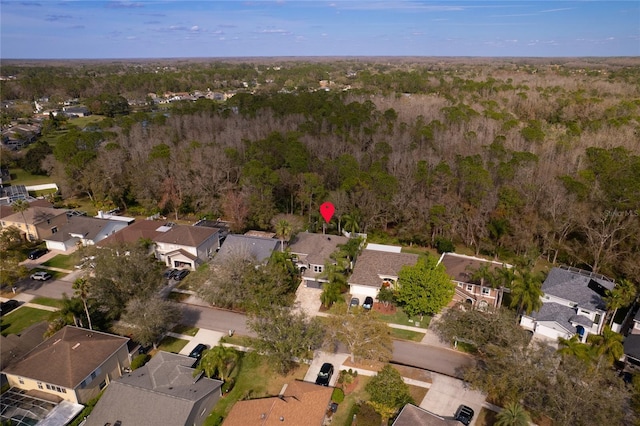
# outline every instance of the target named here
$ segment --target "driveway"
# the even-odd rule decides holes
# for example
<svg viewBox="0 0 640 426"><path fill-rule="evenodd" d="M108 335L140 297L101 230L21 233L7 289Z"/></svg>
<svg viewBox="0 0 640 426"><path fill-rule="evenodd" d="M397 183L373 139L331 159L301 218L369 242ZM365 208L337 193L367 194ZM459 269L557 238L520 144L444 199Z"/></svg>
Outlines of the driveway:
<svg viewBox="0 0 640 426"><path fill-rule="evenodd" d="M303 281L299 286L296 292L296 298L294 306L299 312L303 312L309 316L316 316L318 313L321 306L320 296L322 292L322 289L310 288L305 286Z"/></svg>
<svg viewBox="0 0 640 426"><path fill-rule="evenodd" d="M303 380L314 384L318 374L323 363L327 362L332 364L334 367L334 372L330 380L329 386L335 386L339 375L340 368L349 356L343 353L333 353L321 351L316 351L312 362Z"/></svg>
<svg viewBox="0 0 640 426"><path fill-rule="evenodd" d="M224 336L224 333L217 331L205 329L200 328L194 337L188 336L182 337L190 341L179 353L183 355L188 355L194 349L196 345L202 343L208 346L210 349L219 344L220 338Z"/></svg>
<svg viewBox="0 0 640 426"><path fill-rule="evenodd" d="M474 410L474 417L470 425L475 424L482 407L486 406L489 408L485 400L486 396L481 392L470 389L464 381L440 374L432 373L432 383L426 396L420 404L420 407L448 419L453 419L457 408L462 404L469 406Z"/></svg>

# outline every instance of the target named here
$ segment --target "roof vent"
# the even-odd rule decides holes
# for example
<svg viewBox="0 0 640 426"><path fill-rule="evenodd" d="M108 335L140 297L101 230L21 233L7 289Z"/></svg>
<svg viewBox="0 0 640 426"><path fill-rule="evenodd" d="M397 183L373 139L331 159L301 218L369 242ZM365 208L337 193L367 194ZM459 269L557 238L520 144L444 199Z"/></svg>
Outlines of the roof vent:
<svg viewBox="0 0 640 426"><path fill-rule="evenodd" d="M73 350L74 348L74 350L80 346L80 343L76 343L72 348Z"/></svg>
<svg viewBox="0 0 640 426"><path fill-rule="evenodd" d="M262 420L266 419L266 413L262 413L260 416L260 417Z"/></svg>
<svg viewBox="0 0 640 426"><path fill-rule="evenodd" d="M281 416L279 420L282 422L284 422L284 420L285 420L283 416Z"/></svg>
<svg viewBox="0 0 640 426"><path fill-rule="evenodd" d="M60 342L62 339L58 339L52 344L54 345Z"/></svg>

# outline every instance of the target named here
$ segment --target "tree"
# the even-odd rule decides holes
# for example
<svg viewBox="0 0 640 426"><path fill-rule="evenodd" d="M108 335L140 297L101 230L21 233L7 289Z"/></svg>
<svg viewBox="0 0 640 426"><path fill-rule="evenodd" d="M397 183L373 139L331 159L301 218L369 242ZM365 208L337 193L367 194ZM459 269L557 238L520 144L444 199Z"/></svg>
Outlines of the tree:
<svg viewBox="0 0 640 426"><path fill-rule="evenodd" d="M370 394L370 399L368 402L381 416L385 422L390 418L401 408L407 404L414 403L413 399L411 396L409 388L398 371L390 365L386 365L367 383L365 390Z"/></svg>
<svg viewBox="0 0 640 426"><path fill-rule="evenodd" d="M307 356L309 352L319 348L322 342L324 333L323 327L317 318L309 318L303 313L294 311L289 308L279 307L274 307L249 318L248 322L249 328L257 334L257 341L255 348L258 352L266 354L279 373L286 375L299 361Z"/></svg>
<svg viewBox="0 0 640 426"><path fill-rule="evenodd" d="M75 297L70 298L65 294L63 294L62 299L61 308L50 315L49 320L49 326L45 334L45 337L49 337L67 325L73 325L79 327L83 326L82 321L78 318L82 315L83 311L82 303L80 299Z"/></svg>
<svg viewBox="0 0 640 426"><path fill-rule="evenodd" d="M581 342L578 335L573 335L570 339L560 338L558 340L559 348L557 352L564 356L570 356L580 360L588 364L592 361L593 355L590 347L586 344Z"/></svg>
<svg viewBox="0 0 640 426"><path fill-rule="evenodd" d="M327 283L323 285L323 290L320 296L320 300L322 304L325 308L329 308L334 304L342 300L342 296L340 286L338 283Z"/></svg>
<svg viewBox="0 0 640 426"><path fill-rule="evenodd" d="M615 286L612 290L607 290L606 292L605 301L607 309L610 313L611 318L609 325L611 326L614 321L617 310L623 307L628 306L635 300L637 293L637 287L630 280L622 279Z"/></svg>
<svg viewBox="0 0 640 426"><path fill-rule="evenodd" d="M396 301L402 305L404 310L407 315L411 316L428 314L432 315L437 313L451 301L455 292L455 286L446 272L443 265L438 265L436 259L430 255L419 260L415 266L403 266L398 275L398 288L396 296Z"/></svg>
<svg viewBox="0 0 640 426"><path fill-rule="evenodd" d="M494 426L528 426L531 420L529 415L522 405L516 402L510 403L496 416L497 420Z"/></svg>
<svg viewBox="0 0 640 426"><path fill-rule="evenodd" d="M376 297L379 302L383 303L385 307L387 306L395 300L395 294L393 290L389 287L387 287L383 286L379 291L377 297Z"/></svg>
<svg viewBox="0 0 640 426"><path fill-rule="evenodd" d="M284 241L286 240L288 241L291 236L292 227L288 221L282 219L277 222L275 227L276 231L276 235L279 237L281 246L281 251L285 252L284 251Z"/></svg>
<svg viewBox="0 0 640 426"><path fill-rule="evenodd" d="M601 367L603 362L608 366L611 366L624 355L624 350L623 343L624 338L622 335L611 330L610 326L605 326L601 334L599 335L592 334L587 337L587 341L592 345L593 352L597 360L597 368Z"/></svg>
<svg viewBox="0 0 640 426"><path fill-rule="evenodd" d="M227 347L220 344L206 351L205 350L198 364L197 370L204 372L206 376L210 378L216 375L223 381L225 380L225 376L228 376L240 357L238 352L233 348Z"/></svg>
<svg viewBox="0 0 640 426"><path fill-rule="evenodd" d="M87 301L89 297L90 292L89 283L86 278L77 278L73 284L73 288L75 291L75 296L80 298L82 301L88 322L88 326L90 330L93 330L88 306Z"/></svg>
<svg viewBox="0 0 640 426"><path fill-rule="evenodd" d="M16 199L11 205L12 210L16 213L21 213L21 214L25 228L25 235L27 240L31 240L25 213L30 207L30 204L26 200L22 199Z"/></svg>
<svg viewBox="0 0 640 426"><path fill-rule="evenodd" d="M152 344L156 349L158 340L177 323L178 323L182 315L180 307L174 302L162 299L159 296L155 295L147 298L138 297L131 300L127 303L125 311L121 319L122 323L132 327L132 335L134 339L144 345L148 345Z"/></svg>
<svg viewBox="0 0 640 426"><path fill-rule="evenodd" d="M327 318L330 343L340 342L345 344L350 354L351 361L355 362L356 358L374 360L386 362L391 359L393 348L390 330L387 324L379 320L374 312L370 312L358 307L350 310L345 304L336 304L330 311L331 315Z"/></svg>
<svg viewBox="0 0 640 426"><path fill-rule="evenodd" d="M517 313L520 315L524 313L529 314L534 311L537 311L542 306L542 302L541 298L543 294L541 287L543 279L539 274L533 272L527 268L518 268L515 272L515 278L512 283L511 292L511 308L517 307Z"/></svg>

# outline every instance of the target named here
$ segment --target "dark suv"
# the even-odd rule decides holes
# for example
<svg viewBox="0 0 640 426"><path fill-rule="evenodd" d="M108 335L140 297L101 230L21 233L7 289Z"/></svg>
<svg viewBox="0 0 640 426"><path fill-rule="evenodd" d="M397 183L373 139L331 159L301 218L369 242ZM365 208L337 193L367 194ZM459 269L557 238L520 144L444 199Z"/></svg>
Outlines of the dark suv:
<svg viewBox="0 0 640 426"><path fill-rule="evenodd" d="M333 365L329 363L324 363L321 367L316 380L315 383L319 385L325 386L329 386L329 383L334 371Z"/></svg>
<svg viewBox="0 0 640 426"><path fill-rule="evenodd" d="M188 356L192 358L200 359L203 353L207 348L208 350L208 346L204 344L198 344L190 353Z"/></svg>
<svg viewBox="0 0 640 426"><path fill-rule="evenodd" d="M28 256L28 257L30 260L34 260L39 258L48 252L48 250L43 248L39 249L36 249L30 252Z"/></svg>
<svg viewBox="0 0 640 426"><path fill-rule="evenodd" d="M474 413L473 409L465 405L461 405L458 409L455 414L455 419L465 425L470 425L472 418L473 420Z"/></svg>
<svg viewBox="0 0 640 426"><path fill-rule="evenodd" d="M362 307L366 310L371 310L373 306L373 298L369 296L367 296L364 300Z"/></svg>

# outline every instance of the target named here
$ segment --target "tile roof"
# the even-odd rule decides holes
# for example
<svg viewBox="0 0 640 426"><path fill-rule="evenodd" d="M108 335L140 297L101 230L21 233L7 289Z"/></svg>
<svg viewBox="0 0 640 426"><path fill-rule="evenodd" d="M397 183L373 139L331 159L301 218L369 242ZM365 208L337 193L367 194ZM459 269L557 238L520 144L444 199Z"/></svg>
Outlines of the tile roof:
<svg viewBox="0 0 640 426"><path fill-rule="evenodd" d="M449 425L453 426L462 424L457 421L450 419L446 419L426 410L411 404L407 404L402 409L395 421L393 422L392 426L445 426Z"/></svg>
<svg viewBox="0 0 640 426"><path fill-rule="evenodd" d="M214 258L212 262L214 265L223 263L235 256L240 256L253 258L257 263L262 263L269 259L274 251L279 247L279 241L275 239L269 238L252 237L243 235L232 234L227 236L219 251Z"/></svg>
<svg viewBox="0 0 640 426"><path fill-rule="evenodd" d="M441 257L439 263L443 264L449 276L451 276L454 281L465 283L479 284L479 282L473 281L471 278L474 272L484 264L488 264L490 269L493 270L504 267L510 267L511 265L470 256L462 255L454 253L444 253Z"/></svg>
<svg viewBox="0 0 640 426"><path fill-rule="evenodd" d="M251 426L256 425L263 426L280 425L305 426L321 426L330 402L333 388L317 385L313 383L297 381L289 383L283 395L252 400L238 401L232 408L223 424L227 426Z"/></svg>
<svg viewBox="0 0 640 426"><path fill-rule="evenodd" d="M309 264L322 265L329 259L331 254L336 251L338 245L346 244L349 238L342 236L303 232L298 234L289 242L289 247L292 253L297 254L301 257L304 256L306 260Z"/></svg>
<svg viewBox="0 0 640 426"><path fill-rule="evenodd" d="M572 269L553 267L549 273L542 286L542 291L546 294L567 300L578 304L578 306L593 311L597 309L604 310L606 309L603 298L607 289L613 289L615 283L598 274L592 274L587 271Z"/></svg>
<svg viewBox="0 0 640 426"><path fill-rule="evenodd" d="M71 326L66 326L28 353L18 362L4 370L7 373L61 386L72 389L76 388L81 382L122 347L127 345L128 338Z"/></svg>
<svg viewBox="0 0 640 426"><path fill-rule="evenodd" d="M154 241L159 242L186 246L191 247L197 247L213 235L219 232L219 229L206 227L182 225L173 225L168 231L159 234L155 236Z"/></svg>
<svg viewBox="0 0 640 426"><path fill-rule="evenodd" d="M218 394L223 382L205 377L194 377L193 358L181 355L160 351L144 366L112 381L87 420L86 426L102 426L108 423L114 424L118 419L123 426L152 425L186 425L194 409L204 409L209 410L213 407L203 407L198 403L208 397L214 392Z"/></svg>
<svg viewBox="0 0 640 426"><path fill-rule="evenodd" d="M406 265L411 266L415 265L418 261L419 256L417 254L399 253L395 253L364 249L355 262L354 270L347 283L353 285L359 285L375 287L379 287L383 284L380 275L384 276L397 277L401 268Z"/></svg>
<svg viewBox="0 0 640 426"><path fill-rule="evenodd" d="M138 222L135 222L97 243L97 246L102 247L112 245L116 245L128 243L133 243L137 242L141 239L148 239L153 240L160 232L157 230L163 223L151 220L143 220Z"/></svg>

